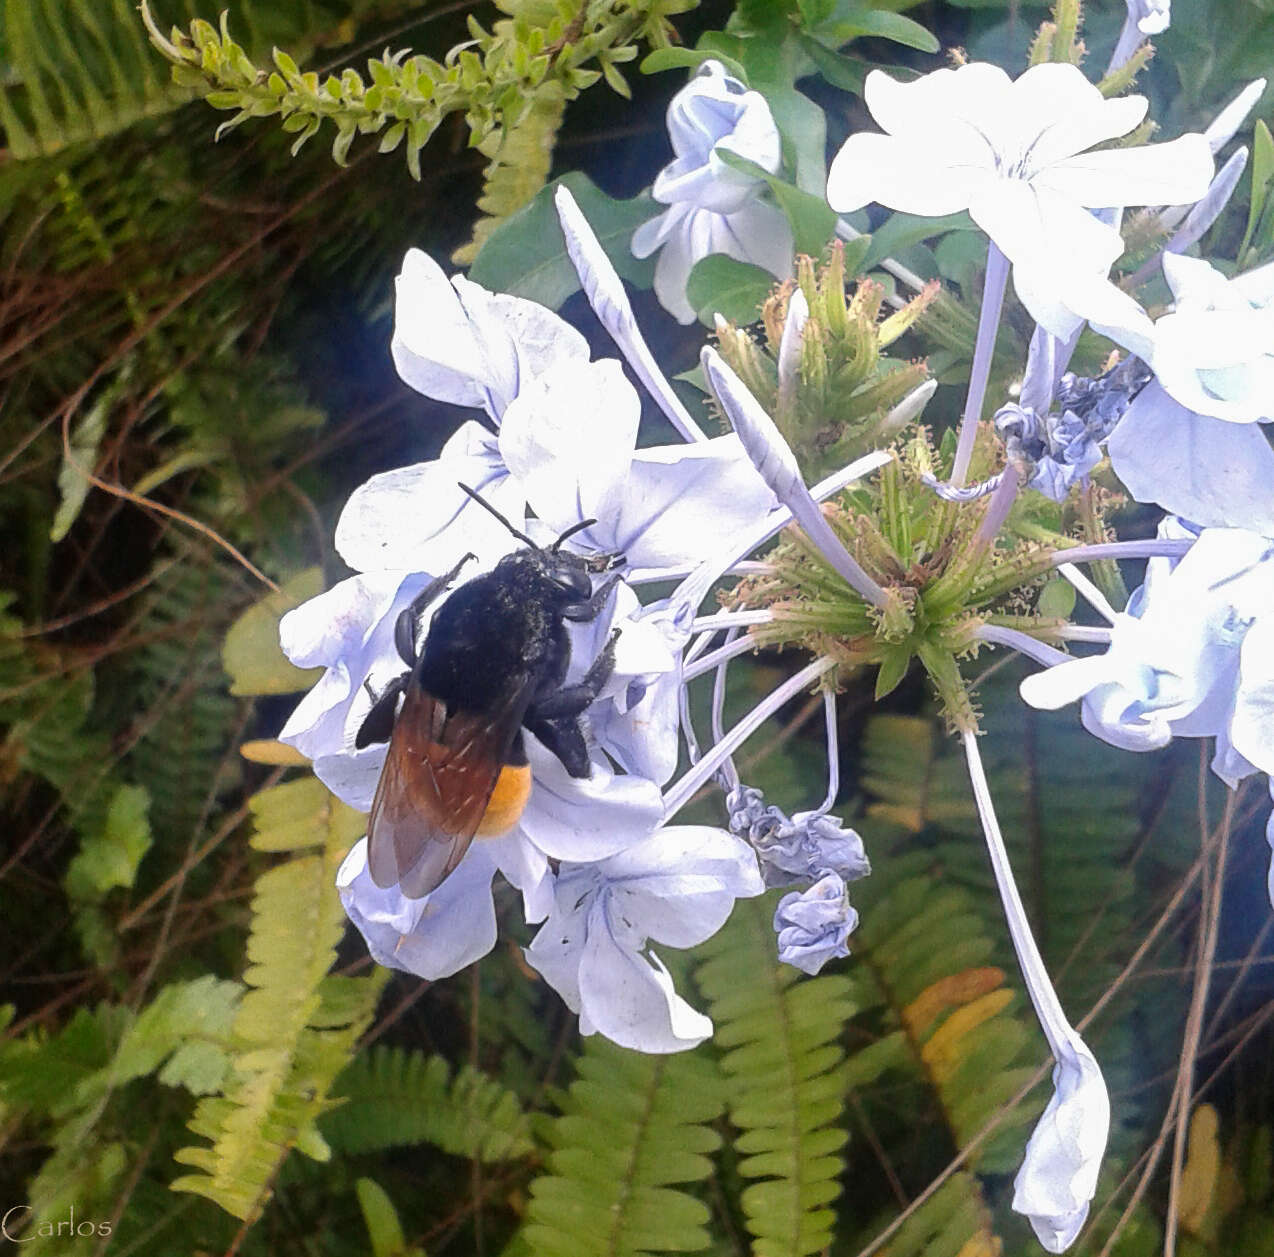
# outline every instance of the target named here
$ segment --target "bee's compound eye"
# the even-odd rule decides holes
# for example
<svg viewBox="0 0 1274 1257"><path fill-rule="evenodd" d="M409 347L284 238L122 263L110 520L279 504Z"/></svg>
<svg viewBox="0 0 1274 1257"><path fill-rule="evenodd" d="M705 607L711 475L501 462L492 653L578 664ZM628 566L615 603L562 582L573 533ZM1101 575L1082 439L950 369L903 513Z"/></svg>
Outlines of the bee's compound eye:
<svg viewBox="0 0 1274 1257"><path fill-rule="evenodd" d="M576 598L585 599L591 595L592 591L591 582L586 572L578 568L569 568L558 572L555 577L556 581L565 590Z"/></svg>

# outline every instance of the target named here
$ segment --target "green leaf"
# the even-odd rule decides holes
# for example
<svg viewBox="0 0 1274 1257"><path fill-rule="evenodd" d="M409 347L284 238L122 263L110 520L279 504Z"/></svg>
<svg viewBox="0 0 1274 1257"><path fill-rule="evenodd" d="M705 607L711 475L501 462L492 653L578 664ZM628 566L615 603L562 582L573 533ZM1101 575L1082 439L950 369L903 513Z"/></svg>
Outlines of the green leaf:
<svg viewBox="0 0 1274 1257"><path fill-rule="evenodd" d="M80 512L90 487L90 478L104 433L108 414L116 396L113 390L103 396L89 411L70 436L69 450L65 453L57 481L61 499L50 530L50 539L56 543L65 537Z"/></svg>
<svg viewBox="0 0 1274 1257"><path fill-rule="evenodd" d="M897 212L893 214L872 233L871 245L862 264L863 270L869 270L886 258L921 241L929 240L951 231L973 231L977 229L967 214L963 212L937 217L927 217Z"/></svg>
<svg viewBox="0 0 1274 1257"><path fill-rule="evenodd" d="M770 273L755 265L741 262L722 254L714 254L701 259L691 271L686 284L686 295L702 323L709 328L714 326L714 315L718 314L736 324L752 323L758 319L761 306L776 281Z"/></svg>
<svg viewBox="0 0 1274 1257"><path fill-rule="evenodd" d="M1252 154L1252 179L1248 220L1239 256L1244 257L1252 240L1274 180L1274 138L1264 120L1258 120L1254 128Z"/></svg>
<svg viewBox="0 0 1274 1257"><path fill-rule="evenodd" d="M823 77L834 86L861 96L867 71L871 68L871 64L858 58L844 55L827 47L817 39L808 35L801 35L801 47L814 63Z"/></svg>
<svg viewBox="0 0 1274 1257"><path fill-rule="evenodd" d="M921 24L901 14L867 7L860 7L852 10L841 20L829 24L819 33L829 35L840 45L860 36L882 38L927 53L937 53L940 48L939 40Z"/></svg>
<svg viewBox="0 0 1274 1257"><path fill-rule="evenodd" d="M1074 586L1061 577L1054 577L1046 582L1040 592L1037 604L1038 614L1048 617L1069 617L1074 609L1076 600L1076 592Z"/></svg>
<svg viewBox="0 0 1274 1257"><path fill-rule="evenodd" d="M837 216L822 196L815 196L768 172L758 164L726 148L717 148L716 153L726 165L766 182L792 228L796 252L817 257L835 234Z"/></svg>
<svg viewBox="0 0 1274 1257"><path fill-rule="evenodd" d="M707 60L715 60L721 63L730 74L747 84L747 72L742 62L720 51L707 48L694 49L669 47L654 50L643 59L639 66L640 72L648 75L670 69L683 68L696 69Z"/></svg>
<svg viewBox="0 0 1274 1257"><path fill-rule="evenodd" d="M292 664L285 656L279 643L279 620L289 610L322 591L322 572L315 566L290 579L277 593L271 593L240 616L227 632L222 651L223 666L232 679L230 693L237 695L261 695L294 693L309 688L322 674L322 669L301 669Z"/></svg>
<svg viewBox="0 0 1274 1257"><path fill-rule="evenodd" d="M528 206L507 218L485 241L470 270L468 277L487 288L530 299L555 310L580 287L578 278L566 252L552 199L557 186L568 187L619 274L639 288L649 288L653 280L654 259L634 259L629 246L635 228L659 213L662 207L646 194L624 201L609 197L582 174L571 173L543 188Z"/></svg>
<svg viewBox="0 0 1274 1257"><path fill-rule="evenodd" d="M408 1252L405 1236L395 1208L388 1194L372 1179L364 1177L356 1181L355 1190L367 1230L373 1257L404 1257Z"/></svg>
<svg viewBox="0 0 1274 1257"><path fill-rule="evenodd" d="M118 788L111 800L101 832L85 839L82 848L69 865L66 874L66 889L72 899L86 901L99 899L112 889L132 886L141 860L150 848L152 837L148 817L150 794L143 786L126 785Z"/></svg>

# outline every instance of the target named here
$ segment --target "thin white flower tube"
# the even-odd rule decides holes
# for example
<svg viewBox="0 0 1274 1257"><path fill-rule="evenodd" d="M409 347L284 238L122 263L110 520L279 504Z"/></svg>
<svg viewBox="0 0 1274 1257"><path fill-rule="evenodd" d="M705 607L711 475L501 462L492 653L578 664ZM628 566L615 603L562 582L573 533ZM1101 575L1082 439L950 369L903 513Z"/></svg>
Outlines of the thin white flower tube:
<svg viewBox="0 0 1274 1257"><path fill-rule="evenodd" d="M1046 666L1062 663L1070 661L1071 656L1039 640L1024 632L1004 626L992 625L983 625L976 630L977 639L992 645L1001 645L1014 650Z"/></svg>
<svg viewBox="0 0 1274 1257"><path fill-rule="evenodd" d="M861 597L878 608L888 605L888 596L852 556L832 530L803 480L793 452L772 420L733 371L714 349L708 346L702 350L701 361L709 385L757 470L782 504L788 507L798 522L829 562Z"/></svg>
<svg viewBox="0 0 1274 1257"><path fill-rule="evenodd" d="M974 732L966 729L962 734L971 783L1009 930L1031 1001L1055 1059L1054 1094L1032 1134L1015 1181L1012 1208L1028 1218L1041 1244L1050 1253L1062 1253L1073 1243L1088 1214L1109 1132L1110 1110L1106 1088L1095 1058L1065 1017L1030 930L998 824Z"/></svg>
<svg viewBox="0 0 1274 1257"><path fill-rule="evenodd" d="M666 792L664 798L665 816L669 819L686 804L699 788L711 778L719 766L767 719L798 693L836 666L835 659L822 655L779 686L736 724Z"/></svg>
<svg viewBox="0 0 1274 1257"><path fill-rule="evenodd" d="M707 437L677 396L659 367L641 332L621 279L574 198L564 185L555 190L554 200L568 253L592 309L638 377L678 432L688 441L704 441Z"/></svg>
<svg viewBox="0 0 1274 1257"><path fill-rule="evenodd" d="M1057 565L1057 570L1093 608L1110 624L1116 623L1118 618L1114 609L1099 588L1072 563L1062 563Z"/></svg>

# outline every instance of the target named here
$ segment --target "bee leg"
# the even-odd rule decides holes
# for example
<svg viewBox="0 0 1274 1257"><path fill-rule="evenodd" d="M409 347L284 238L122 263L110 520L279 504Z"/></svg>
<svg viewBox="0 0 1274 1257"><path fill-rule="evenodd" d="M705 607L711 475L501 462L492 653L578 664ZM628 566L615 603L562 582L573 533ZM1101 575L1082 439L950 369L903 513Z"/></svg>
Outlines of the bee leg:
<svg viewBox="0 0 1274 1257"><path fill-rule="evenodd" d="M586 742L577 716L535 717L528 715L524 726L538 738L540 742L557 757L572 777L585 779L592 774Z"/></svg>
<svg viewBox="0 0 1274 1257"><path fill-rule="evenodd" d="M593 620L600 614L612 591L622 578L621 574L617 573L602 582L587 600L569 606L561 613L564 619L573 622L584 622Z"/></svg>
<svg viewBox="0 0 1274 1257"><path fill-rule="evenodd" d="M529 708L525 723L530 727L532 719L574 718L579 716L596 698L612 674L615 664L615 645L620 631L616 629L581 681L573 685L567 686L534 701Z"/></svg>
<svg viewBox="0 0 1274 1257"><path fill-rule="evenodd" d="M532 704L524 719L525 726L560 760L571 776L586 779L592 773L587 746L579 717L596 698L614 670L616 641L620 630L615 630L581 682L561 689Z"/></svg>
<svg viewBox="0 0 1274 1257"><path fill-rule="evenodd" d="M398 697L405 689L411 674L404 673L389 683L381 694L377 697L366 680L364 685L374 702L355 735L355 749L361 749L373 743L388 742L393 731Z"/></svg>
<svg viewBox="0 0 1274 1257"><path fill-rule="evenodd" d="M431 581L399 615L395 623L394 636L395 645L402 661L413 668L417 660L418 652L416 640L420 615L453 581L467 562L477 557L471 552L465 555L448 573Z"/></svg>

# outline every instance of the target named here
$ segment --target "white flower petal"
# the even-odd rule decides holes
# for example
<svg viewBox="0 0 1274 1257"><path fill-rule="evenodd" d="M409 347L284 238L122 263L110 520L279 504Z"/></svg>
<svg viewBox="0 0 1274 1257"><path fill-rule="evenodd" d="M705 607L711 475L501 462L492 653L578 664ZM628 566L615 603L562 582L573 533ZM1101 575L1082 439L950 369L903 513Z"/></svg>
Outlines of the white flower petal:
<svg viewBox="0 0 1274 1257"><path fill-rule="evenodd" d="M475 335L463 306L439 265L423 251L412 248L406 255L396 283L395 329L391 350L396 367L402 379L417 391L441 401L477 408L484 404L485 391L481 384L489 373L485 349Z"/></svg>
<svg viewBox="0 0 1274 1257"><path fill-rule="evenodd" d="M506 412L500 435L500 450L510 471L518 478L538 517L559 530L588 517L607 523L620 514L626 494L625 483L636 440L641 403L616 360L594 362L562 364L527 384Z"/></svg>
<svg viewBox="0 0 1274 1257"><path fill-rule="evenodd" d="M438 459L391 470L372 477L352 493L336 525L335 549L350 567L365 572L388 568L448 570L468 550L488 564L510 549L514 539L498 520L474 503L459 486L466 483L519 528L526 513L522 487L508 474L493 436L472 420L462 425L448 442Z"/></svg>
<svg viewBox="0 0 1274 1257"><path fill-rule="evenodd" d="M941 178L935 178L932 169L934 155L929 145L921 140L862 132L850 136L831 162L827 185L827 200L840 213L851 213L875 201L901 212L938 217L963 210L986 183L995 178L992 164L994 155L988 151L984 162L978 165L967 163L943 169Z"/></svg>
<svg viewBox="0 0 1274 1257"><path fill-rule="evenodd" d="M657 784L639 776L615 774L601 756L593 756L591 777L582 779L571 777L557 758L528 733L524 736L535 785L517 830L550 858L584 862L600 860L646 838L663 819L662 798Z"/></svg>
<svg viewBox="0 0 1274 1257"><path fill-rule="evenodd" d="M1104 150L1079 155L1055 163L1035 178L1036 185L1045 186L1089 208L1193 202L1205 195L1215 169L1210 148L1202 134L1192 133L1166 143Z"/></svg>
<svg viewBox="0 0 1274 1257"><path fill-rule="evenodd" d="M1042 1246L1050 1253L1062 1253L1073 1243L1088 1214L1108 1136L1110 1117L1109 1099L1098 1063L1078 1035L1071 1033L1053 1073L1054 1094L1033 1133L1014 1183L1013 1210L1027 1216Z"/></svg>
<svg viewBox="0 0 1274 1257"><path fill-rule="evenodd" d="M1241 650L1240 675L1229 732L1233 746L1253 768L1274 775L1274 603L1266 609L1264 617L1256 621L1246 633Z"/></svg>
<svg viewBox="0 0 1274 1257"><path fill-rule="evenodd" d="M1040 171L1095 145L1123 136L1140 124L1149 108L1146 97L1134 95L1106 99L1076 65L1060 62L1047 62L1029 68L1013 83L1007 108L1027 144L1026 165L1029 172Z"/></svg>

